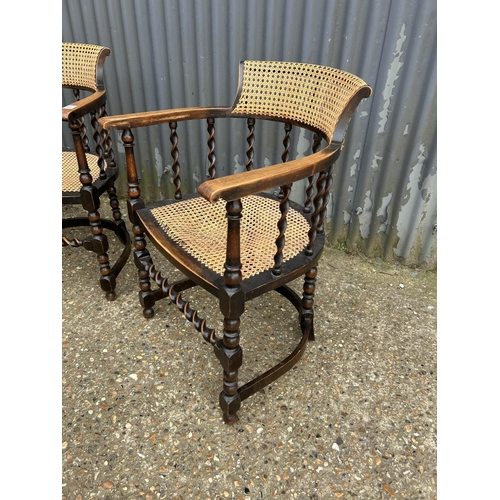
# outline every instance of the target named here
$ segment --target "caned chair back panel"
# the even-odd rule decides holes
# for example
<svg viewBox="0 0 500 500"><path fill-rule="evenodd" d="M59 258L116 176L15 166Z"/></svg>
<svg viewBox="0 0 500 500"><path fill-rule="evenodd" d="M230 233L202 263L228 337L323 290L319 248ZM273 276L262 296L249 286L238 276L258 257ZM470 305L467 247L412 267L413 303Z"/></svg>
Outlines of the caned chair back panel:
<svg viewBox="0 0 500 500"><path fill-rule="evenodd" d="M89 44L71 43L66 43L62 42L62 86L66 87L86 89L96 91L103 88L103 84L102 65L105 57L110 54L110 50L106 47Z"/></svg>
<svg viewBox="0 0 500 500"><path fill-rule="evenodd" d="M335 68L303 63L264 61L247 61L240 63L240 89L233 108L232 114L264 116L301 123L321 131L330 142L344 108L359 90L368 86L362 79L350 73Z"/></svg>

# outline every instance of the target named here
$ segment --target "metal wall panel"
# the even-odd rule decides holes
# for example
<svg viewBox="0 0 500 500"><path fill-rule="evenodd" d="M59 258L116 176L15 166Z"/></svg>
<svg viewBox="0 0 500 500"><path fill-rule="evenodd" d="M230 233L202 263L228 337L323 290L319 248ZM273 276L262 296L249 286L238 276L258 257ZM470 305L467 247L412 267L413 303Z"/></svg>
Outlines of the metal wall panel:
<svg viewBox="0 0 500 500"><path fill-rule="evenodd" d="M436 267L436 166L436 0L430 0L111 0L62 0L62 41L93 43L107 46L113 50L105 65L105 78L109 95L108 112L112 114L186 106L231 105L237 84L239 60L248 59L284 60L329 65L357 74L373 87L373 95L361 103L350 125L345 148L337 164L326 228L332 245L342 244L370 255L428 268ZM163 133L152 131L136 133L141 179L152 200L160 199L171 192L170 143ZM245 161L244 130L230 126L217 131L217 161L224 171L243 169ZM205 179L205 165L199 166L194 159L199 157L197 148L206 147L206 130L199 129L190 138L190 147L180 164L188 171L187 186L191 192ZM264 125L256 134L256 142L265 145L256 163L264 164L280 157L279 144L268 144L269 133ZM123 147L114 133L119 168L124 166ZM293 188L293 198L302 202L304 186L300 183ZM125 175L120 175L118 189L125 192ZM308 140L304 138L304 148L294 152L295 157L303 154ZM237 154L224 157L225 145Z"/></svg>

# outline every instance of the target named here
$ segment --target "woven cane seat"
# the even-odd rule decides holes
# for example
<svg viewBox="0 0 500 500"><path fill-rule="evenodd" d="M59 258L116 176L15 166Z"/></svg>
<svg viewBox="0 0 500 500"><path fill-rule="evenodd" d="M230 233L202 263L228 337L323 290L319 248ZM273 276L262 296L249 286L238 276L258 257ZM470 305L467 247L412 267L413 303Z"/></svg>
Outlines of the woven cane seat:
<svg viewBox="0 0 500 500"><path fill-rule="evenodd" d="M224 264L226 257L226 239L227 229L225 201L221 200L214 204L209 203L201 197L197 197L161 206L149 210L154 218L167 236L187 253L204 266L222 276L224 272ZM274 263L273 257L276 252L276 239L279 234L277 222L280 218L279 202L270 198L259 196L249 196L244 199L241 223L241 249L242 275L243 279L249 278L273 267ZM287 225L285 245L283 251L283 263L297 255L307 246L309 223L303 215L291 207L287 215Z"/></svg>
<svg viewBox="0 0 500 500"><path fill-rule="evenodd" d="M78 192L82 186L79 178L78 163L76 155L73 151L62 151L62 192ZM97 155L87 153L86 156L87 161L90 172L93 179L99 179L100 169L98 163L98 159Z"/></svg>

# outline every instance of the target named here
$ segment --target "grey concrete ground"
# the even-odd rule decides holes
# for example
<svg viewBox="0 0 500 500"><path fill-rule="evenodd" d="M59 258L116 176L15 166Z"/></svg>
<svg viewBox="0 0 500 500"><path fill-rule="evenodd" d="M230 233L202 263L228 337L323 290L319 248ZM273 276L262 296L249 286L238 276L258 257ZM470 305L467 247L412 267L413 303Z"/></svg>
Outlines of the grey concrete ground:
<svg viewBox="0 0 500 500"><path fill-rule="evenodd" d="M301 362L282 378L242 403L238 422L233 426L223 425L217 400L221 387L221 367L211 348L166 299L157 304L155 318L144 320L137 299L136 271L131 258L119 278L116 302L107 302L99 287L96 257L82 249L62 248L62 352L62 495L64 500L97 499L322 499L433 499L437 498L436 351L436 273L411 269L327 248L320 263L316 293L315 342L309 344ZM243 383L289 354L299 339L294 308L276 293L251 302L241 321L244 363L239 376ZM192 303L220 332L220 315L215 301L203 290L186 291ZM157 257L157 267L166 273L169 268ZM116 258L116 240L112 239L111 259ZM293 284L300 291L302 284L300 280Z"/></svg>

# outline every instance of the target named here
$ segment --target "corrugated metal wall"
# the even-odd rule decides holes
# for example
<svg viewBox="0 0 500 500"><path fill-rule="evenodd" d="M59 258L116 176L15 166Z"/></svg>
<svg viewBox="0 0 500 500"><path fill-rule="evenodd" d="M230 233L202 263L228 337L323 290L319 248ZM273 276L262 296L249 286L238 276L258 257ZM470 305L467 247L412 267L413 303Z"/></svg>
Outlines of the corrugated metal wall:
<svg viewBox="0 0 500 500"><path fill-rule="evenodd" d="M373 87L374 94L360 105L350 125L344 150L337 164L327 229L332 243L386 259L429 268L436 267L436 166L436 0L62 0L62 41L103 44L113 50L104 67L110 114L189 106L231 105L237 84L239 61L245 59L293 61L329 65L357 74ZM156 157L139 156L142 181L153 199L161 199L170 189L170 142L152 131L135 136L142 152L156 151ZM237 145L235 157L225 157L221 146L217 152L218 164L239 171L245 164L245 150ZM192 159L197 155L193 151L185 157L183 168L189 168L189 190L194 190L205 178L204 166L194 169ZM245 131L231 128L218 134L217 144L241 144ZM115 134L119 165L124 166L123 149ZM206 147L206 137L201 129L194 143ZM294 186L293 197L302 201L303 185ZM266 143L265 127L257 135L256 142ZM122 174L118 186L124 193L126 177ZM258 161L266 162L271 154L266 150ZM274 157L279 158L281 151L276 143Z"/></svg>

